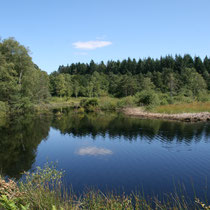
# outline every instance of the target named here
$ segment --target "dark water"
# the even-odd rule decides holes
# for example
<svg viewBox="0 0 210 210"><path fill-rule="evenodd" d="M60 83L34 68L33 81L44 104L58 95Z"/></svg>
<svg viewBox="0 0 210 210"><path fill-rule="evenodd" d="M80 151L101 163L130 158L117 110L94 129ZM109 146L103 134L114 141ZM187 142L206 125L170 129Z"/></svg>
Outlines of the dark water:
<svg viewBox="0 0 210 210"><path fill-rule="evenodd" d="M66 172L65 180L67 185L72 185L75 192L79 192L90 187L98 188L104 192L112 190L119 192L125 191L127 193L134 191L144 191L145 194L162 194L168 192L172 192L180 183L184 185L189 195L193 195L193 187L199 196L206 194L210 199L210 194L206 189L208 185L210 176L210 124L206 123L188 124L186 123L139 119L126 117L121 114L114 113L88 114L77 114L71 111L65 110L63 114L59 115L55 113L44 115L22 117L0 126L0 169L4 175L11 177L20 178L22 172L35 169L38 165L43 166L46 161L58 161L58 168L63 168Z"/></svg>

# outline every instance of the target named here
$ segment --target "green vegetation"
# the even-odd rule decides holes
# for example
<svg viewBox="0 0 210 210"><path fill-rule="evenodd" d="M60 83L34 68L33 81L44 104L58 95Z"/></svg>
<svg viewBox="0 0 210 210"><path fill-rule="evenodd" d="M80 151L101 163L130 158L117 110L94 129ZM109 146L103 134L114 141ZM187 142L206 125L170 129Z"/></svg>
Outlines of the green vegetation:
<svg viewBox="0 0 210 210"><path fill-rule="evenodd" d="M33 104L37 104L43 101L46 101L49 96L50 96L48 88L49 86L49 79L47 73L39 69L38 66L33 63L31 58L29 55L29 50L27 49L12 38L9 38L0 42L0 116L6 113L22 113L33 108Z"/></svg>
<svg viewBox="0 0 210 210"><path fill-rule="evenodd" d="M48 103L42 103L35 105L35 109L39 111L47 110L51 109L68 108L66 107L75 108L80 112L89 111L109 111L113 111L118 110L125 107L133 107L137 105L136 103L136 99L134 96L130 96L121 98L117 98L108 96L104 96L104 97L91 98L83 97L76 97L78 98L72 97L52 97L50 98Z"/></svg>
<svg viewBox="0 0 210 210"><path fill-rule="evenodd" d="M98 105L98 100L95 98L90 99L92 98L88 99L83 99L80 101L80 105L83 109L84 108L85 111L95 111L97 108L99 104Z"/></svg>
<svg viewBox="0 0 210 210"><path fill-rule="evenodd" d="M14 210L21 209L21 210L36 209L54 210L59 209L109 209L146 209L144 210L153 209L210 209L210 207L204 204L204 203L195 197L195 201L189 200L182 191L173 193L165 196L162 202L155 197L147 199L143 196L136 193L129 195L117 195L112 193L108 194L105 194L99 191L90 190L79 196L65 189L63 183L63 171L58 171L55 166L46 164L44 168L37 167L36 171L31 173L25 173L25 180L17 183L12 180L6 182L0 175L0 207L10 210Z"/></svg>
<svg viewBox="0 0 210 210"><path fill-rule="evenodd" d="M147 111L153 109L154 107L171 104L199 102L205 102L210 101L210 60L207 56L203 61L198 57L193 58L189 55L180 56L176 54L175 58L171 56L162 57L156 60L149 58L143 60L139 59L139 61L129 59L121 61L108 61L107 64L101 63L97 64L92 61L88 64L77 63L65 66L60 66L57 72L53 72L50 76L50 88L52 96L67 97L78 97L97 98L99 101L99 108L103 110L114 110L128 106L146 106ZM208 107L205 111L209 111Z"/></svg>
<svg viewBox="0 0 210 210"><path fill-rule="evenodd" d="M168 105L158 106L154 108L151 110L152 112L163 113L171 114L184 113L191 113L206 112L210 112L210 102L204 102L206 103L198 102L194 102L196 103L191 103L185 104L187 103L181 104L176 104Z"/></svg>
<svg viewBox="0 0 210 210"><path fill-rule="evenodd" d="M0 101L0 118L5 118L6 117L7 109L7 104L4 102Z"/></svg>
<svg viewBox="0 0 210 210"><path fill-rule="evenodd" d="M100 109L105 110L114 110L128 106L147 106L151 109L159 105L164 105L177 103L205 102L210 101L210 58L206 57L202 60L199 56L193 58L189 55L179 56L181 55L163 57L155 60L151 58L135 60L128 59L121 61L108 61L106 65L102 62L98 64L92 61L89 64L79 63L59 67L58 71L54 72L49 75L45 72L39 69L37 65L33 63L29 54L29 50L12 38L0 41L0 119L10 114L24 113L28 111L47 109L51 108L72 106L73 107L83 106L84 110L92 111ZM85 104L95 100L99 101L95 104L89 105ZM81 98L86 98L86 102L81 104Z"/></svg>
<svg viewBox="0 0 210 210"><path fill-rule="evenodd" d="M1 136L0 149L1 153L0 166L3 174L14 175L18 179L22 171L30 169L34 160L37 146L43 138L47 137L51 122L54 127L59 127L62 132L71 132L78 136L88 131L87 126L91 123L96 125L97 129L105 133L107 129L115 135L118 129L126 133L129 129L139 128L139 124L135 124L131 119L123 119L119 125L113 128L115 117L110 114L103 121L102 125L98 125L101 116L85 115L85 111L91 112L101 110L116 110L126 107L145 106L153 112L166 113L199 112L210 111L210 58L206 57L202 60L198 57L193 58L189 55L179 56L167 56L155 60L151 58L135 60L108 61L106 65L102 62L97 65L93 60L89 64L79 63L59 67L58 71L54 72L49 75L32 62L29 50L12 38L0 41L0 130ZM137 194L120 196L112 194L106 195L98 191L90 191L78 197L74 193L70 194L64 188L62 182L62 173L52 166L47 166L43 169L39 168L34 173L26 174L26 181L18 183L11 180L6 181L0 176L0 206L6 209L122 209L170 209L177 209L198 208L210 209L199 200L189 201L184 197L175 193L167 197L164 203L155 198L148 200ZM52 120L52 115L41 116L35 120L31 117L14 119L7 125L5 119L10 116L30 112L64 107L77 107L81 118L71 113L62 114L62 108ZM157 132L161 127L158 123L153 132ZM9 130L10 126L14 129Z"/></svg>
<svg viewBox="0 0 210 210"><path fill-rule="evenodd" d="M57 72L53 72L50 76L50 88L52 96L67 97L96 97L111 96L116 98L120 98L137 95L137 102L143 105L168 104L174 103L176 101L186 102L197 101L209 101L210 99L209 93L210 87L210 60L207 56L203 61L198 57L193 58L189 55L180 56L176 54L175 58L171 56L162 57L156 60L149 58L143 60L139 59L139 61L129 59L121 61L108 61L106 65L102 62L98 64L92 61L88 64L78 63L65 66L60 66ZM146 98L143 101L139 100L139 96ZM155 102L151 99L155 98Z"/></svg>

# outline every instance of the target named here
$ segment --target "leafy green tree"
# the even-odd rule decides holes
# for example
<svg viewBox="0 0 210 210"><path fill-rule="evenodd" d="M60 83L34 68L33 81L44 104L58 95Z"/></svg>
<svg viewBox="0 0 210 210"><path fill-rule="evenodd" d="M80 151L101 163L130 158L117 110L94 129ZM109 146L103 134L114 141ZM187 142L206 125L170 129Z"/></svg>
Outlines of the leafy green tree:
<svg viewBox="0 0 210 210"><path fill-rule="evenodd" d="M199 92L205 90L207 86L205 81L202 76L198 73L196 71L194 68L186 68L182 70L182 75L183 81L182 86L192 91L194 99L197 95L198 97Z"/></svg>
<svg viewBox="0 0 210 210"><path fill-rule="evenodd" d="M150 78L146 77L144 77L142 81L139 82L141 82L140 85L140 90L151 90L155 88L155 86L151 80Z"/></svg>
<svg viewBox="0 0 210 210"><path fill-rule="evenodd" d="M130 74L125 74L127 75L122 75L119 82L117 86L117 96L121 97L133 95L138 91L138 86L137 79L135 78Z"/></svg>
<svg viewBox="0 0 210 210"><path fill-rule="evenodd" d="M79 82L75 79L73 82L73 93L77 99L80 89Z"/></svg>
<svg viewBox="0 0 210 210"><path fill-rule="evenodd" d="M163 79L166 89L166 90L170 92L170 96L172 97L173 96L175 91L177 87L177 81L176 76L172 69L168 68L164 68L162 75L163 73Z"/></svg>
<svg viewBox="0 0 210 210"><path fill-rule="evenodd" d="M11 112L21 112L33 106L34 103L38 103L45 99L49 96L49 89L48 76L43 72L33 63L31 58L29 54L29 50L22 45L13 38L3 40L0 44L0 87L1 91L0 96L0 100L8 103Z"/></svg>
<svg viewBox="0 0 210 210"><path fill-rule="evenodd" d="M73 93L73 84L71 76L69 74L65 74L65 81L66 89L65 87L66 91L65 89L65 94L67 97L71 97Z"/></svg>
<svg viewBox="0 0 210 210"><path fill-rule="evenodd" d="M92 81L90 81L87 86L86 88L87 92L87 96L89 97L93 97L93 93L94 85Z"/></svg>
<svg viewBox="0 0 210 210"><path fill-rule="evenodd" d="M67 88L66 90L67 86L64 74L60 74L56 77L55 82L55 84L56 94L61 97L61 96L65 96L66 94Z"/></svg>
<svg viewBox="0 0 210 210"><path fill-rule="evenodd" d="M163 77L161 72L156 71L156 72L153 73L152 81L155 86L157 89L158 90L164 92L165 88L163 81L164 81Z"/></svg>

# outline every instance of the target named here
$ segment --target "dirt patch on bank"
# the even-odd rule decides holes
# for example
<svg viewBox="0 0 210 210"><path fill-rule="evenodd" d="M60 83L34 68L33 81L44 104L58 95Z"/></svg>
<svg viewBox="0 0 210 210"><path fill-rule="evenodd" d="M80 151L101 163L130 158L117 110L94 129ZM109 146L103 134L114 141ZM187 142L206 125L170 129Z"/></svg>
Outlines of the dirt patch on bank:
<svg viewBox="0 0 210 210"><path fill-rule="evenodd" d="M143 118L158 119L163 119L180 121L189 122L196 122L203 121L201 122L210 121L210 112L193 113L189 113L171 114L165 114L148 112L144 111L140 108L125 108L123 111L126 115L139 117Z"/></svg>

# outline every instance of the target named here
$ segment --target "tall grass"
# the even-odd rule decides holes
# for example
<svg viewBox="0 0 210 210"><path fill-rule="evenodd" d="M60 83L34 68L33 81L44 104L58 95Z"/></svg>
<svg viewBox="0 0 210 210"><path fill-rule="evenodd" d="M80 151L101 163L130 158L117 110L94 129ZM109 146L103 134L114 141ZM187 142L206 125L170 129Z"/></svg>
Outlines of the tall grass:
<svg viewBox="0 0 210 210"><path fill-rule="evenodd" d="M210 112L210 102L194 102L194 103L176 104L166 105L158 106L154 108L151 110L152 112L163 113L171 114L184 113L191 113L206 112Z"/></svg>
<svg viewBox="0 0 210 210"><path fill-rule="evenodd" d="M105 194L98 190L90 190L82 194L78 197L72 192L68 192L64 187L62 178L63 176L63 172L58 170L52 165L47 164L43 169L38 167L36 171L32 173L26 173L24 181L17 183L11 180L6 182L1 176L0 179L0 207L13 210L20 209L24 210L29 209L44 209L48 210L76 209L120 209L118 210L140 209L146 210L155 209L210 209L210 207L208 206L198 199L191 201L181 194L173 193L165 196L163 200L161 201L154 197L150 199L145 199L145 197L135 193L128 195L118 195L113 193Z"/></svg>

